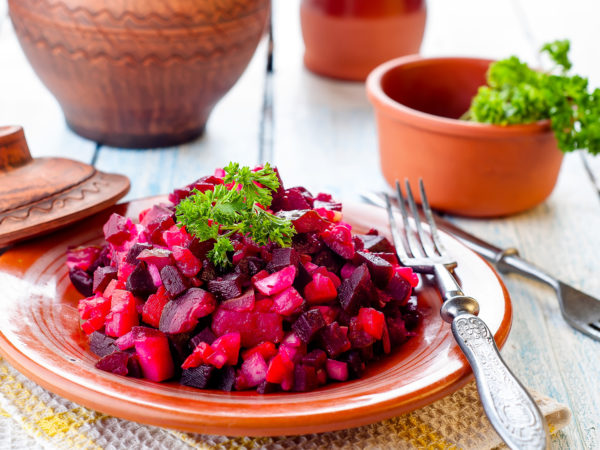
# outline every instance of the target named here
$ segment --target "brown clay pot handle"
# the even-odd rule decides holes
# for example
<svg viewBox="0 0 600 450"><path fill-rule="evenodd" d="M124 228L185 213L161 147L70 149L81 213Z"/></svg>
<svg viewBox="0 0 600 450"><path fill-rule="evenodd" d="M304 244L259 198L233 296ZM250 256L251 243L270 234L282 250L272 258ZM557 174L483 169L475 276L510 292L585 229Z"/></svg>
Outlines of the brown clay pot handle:
<svg viewBox="0 0 600 450"><path fill-rule="evenodd" d="M5 172L24 165L33 160L32 159L25 137L23 130L21 126L0 126L0 172Z"/></svg>

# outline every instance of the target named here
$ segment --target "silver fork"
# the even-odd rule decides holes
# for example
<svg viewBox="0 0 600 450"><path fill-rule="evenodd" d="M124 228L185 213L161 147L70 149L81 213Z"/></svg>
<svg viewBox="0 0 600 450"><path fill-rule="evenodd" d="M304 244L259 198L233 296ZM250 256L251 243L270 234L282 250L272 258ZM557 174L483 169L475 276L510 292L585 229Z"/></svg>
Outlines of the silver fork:
<svg viewBox="0 0 600 450"><path fill-rule="evenodd" d="M396 182L397 199L402 218L403 226L398 227L389 196L385 195L386 205L393 239L398 257L403 265L411 267L415 272L433 275L443 300L440 312L443 320L451 324L453 335L473 369L482 405L492 425L506 444L512 449L543 449L548 447L547 437L548 431L544 418L534 401L507 366L500 355L491 332L485 323L478 317L479 305L475 299L464 294L451 272L456 266L456 261L446 251L439 237L433 215L426 196L422 179L419 183L423 211L429 228L429 239L420 220L416 204L408 181L406 181L406 193L412 221L409 216L400 184Z"/></svg>

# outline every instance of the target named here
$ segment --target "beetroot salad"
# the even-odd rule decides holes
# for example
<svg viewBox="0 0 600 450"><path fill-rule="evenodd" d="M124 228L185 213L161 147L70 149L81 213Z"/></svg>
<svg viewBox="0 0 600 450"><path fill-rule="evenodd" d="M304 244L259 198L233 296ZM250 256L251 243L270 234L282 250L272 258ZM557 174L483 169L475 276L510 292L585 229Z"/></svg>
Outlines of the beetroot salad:
<svg viewBox="0 0 600 450"><path fill-rule="evenodd" d="M157 204L141 213L137 222L113 213L103 227L105 245L69 249L67 256L70 280L84 297L78 304L81 328L89 337L90 349L101 358L95 367L120 375L144 378L158 382L168 380L197 388L229 391L254 389L261 393L284 391L307 392L329 383L359 378L368 363L386 356L413 336L420 320L416 299L410 296L419 279L410 269L399 265L392 244L374 229L365 234L352 234L350 225L342 221L342 205L323 192L315 196L303 187L284 188L276 170L267 166L251 169L232 164L170 194L168 204Z"/></svg>

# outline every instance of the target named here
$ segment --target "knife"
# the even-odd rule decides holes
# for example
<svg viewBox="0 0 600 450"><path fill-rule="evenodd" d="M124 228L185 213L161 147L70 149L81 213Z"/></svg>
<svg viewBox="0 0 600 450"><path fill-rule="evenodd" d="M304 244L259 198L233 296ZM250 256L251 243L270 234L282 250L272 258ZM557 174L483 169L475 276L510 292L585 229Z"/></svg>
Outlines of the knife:
<svg viewBox="0 0 600 450"><path fill-rule="evenodd" d="M557 295L563 316L570 325L588 336L600 341L600 300L574 288L520 257L517 249L512 247L503 249L481 239L458 227L438 214L434 213L436 223L438 228L453 236L466 246L479 254L492 263L502 274L516 273L547 284L555 290ZM366 203L385 208L385 202L381 193L365 192L360 195Z"/></svg>

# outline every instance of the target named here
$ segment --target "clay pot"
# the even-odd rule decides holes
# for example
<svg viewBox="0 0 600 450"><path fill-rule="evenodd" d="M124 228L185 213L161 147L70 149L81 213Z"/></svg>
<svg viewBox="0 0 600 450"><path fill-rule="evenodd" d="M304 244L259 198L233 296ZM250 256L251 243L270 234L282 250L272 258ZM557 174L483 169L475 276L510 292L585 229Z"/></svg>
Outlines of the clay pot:
<svg viewBox="0 0 600 450"><path fill-rule="evenodd" d="M479 86L485 85L485 75L491 60L468 58L424 58L410 56L389 61L376 68L369 76L367 82L367 94L375 107L382 172L391 186L395 181L407 178L415 187L419 178L423 178L432 207L461 215L479 217L508 215L526 210L544 201L550 194L555 186L563 156L559 150L548 120L525 125L498 126L457 120L467 110Z"/></svg>
<svg viewBox="0 0 600 450"><path fill-rule="evenodd" d="M318 74L341 79L364 81L370 71L380 64L393 58L418 52L423 38L426 19L426 5L424 0L302 0L300 10L302 33L305 45L304 63L308 69Z"/></svg>
<svg viewBox="0 0 600 450"><path fill-rule="evenodd" d="M69 126L80 135L105 144L126 147L151 147L173 145L190 140L202 134L210 112L219 99L233 86L250 61L264 30L269 11L269 0L57 0L49 1L27 0L9 0L10 15L22 47L38 76L59 101Z"/></svg>

